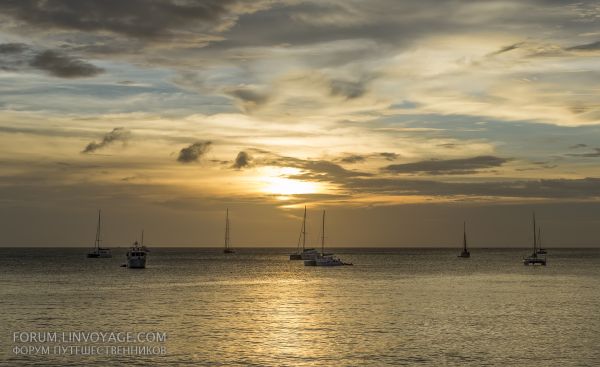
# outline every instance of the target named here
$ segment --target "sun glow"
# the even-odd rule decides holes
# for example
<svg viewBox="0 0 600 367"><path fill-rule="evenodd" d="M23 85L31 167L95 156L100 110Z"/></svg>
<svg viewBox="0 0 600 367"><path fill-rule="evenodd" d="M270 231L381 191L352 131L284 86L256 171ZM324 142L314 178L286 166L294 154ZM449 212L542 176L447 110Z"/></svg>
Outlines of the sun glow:
<svg viewBox="0 0 600 367"><path fill-rule="evenodd" d="M261 180L263 183L262 191L270 194L283 196L287 195L308 194L317 193L321 191L319 183L299 180L285 177L289 175L296 175L302 172L300 169L288 167L265 167L264 175Z"/></svg>

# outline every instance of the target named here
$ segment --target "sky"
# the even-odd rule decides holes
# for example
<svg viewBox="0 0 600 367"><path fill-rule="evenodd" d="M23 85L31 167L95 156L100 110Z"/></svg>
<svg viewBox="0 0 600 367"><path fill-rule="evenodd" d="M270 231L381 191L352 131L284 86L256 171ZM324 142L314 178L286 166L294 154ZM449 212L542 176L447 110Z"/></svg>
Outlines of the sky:
<svg viewBox="0 0 600 367"><path fill-rule="evenodd" d="M322 210L327 210L326 242L330 246L460 246L464 220L472 247L527 247L532 242L531 217L535 210L546 247L596 247L600 242L600 7L597 1L539 1L325 0L314 1L166 0L8 0L0 2L0 246L92 246L98 209L102 209L105 245L124 246L134 241L143 227L148 244L160 246L218 246L223 243L226 208L230 211L232 246L296 246L303 210L308 207L308 242L317 243Z"/></svg>

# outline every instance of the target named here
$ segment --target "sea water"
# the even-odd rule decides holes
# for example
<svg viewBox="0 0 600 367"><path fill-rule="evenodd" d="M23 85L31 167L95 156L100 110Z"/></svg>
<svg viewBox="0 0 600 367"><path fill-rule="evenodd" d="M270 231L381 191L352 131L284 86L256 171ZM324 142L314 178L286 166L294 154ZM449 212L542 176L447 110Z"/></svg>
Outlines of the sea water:
<svg viewBox="0 0 600 367"><path fill-rule="evenodd" d="M0 365L5 366L116 366L126 364L144 366L402 366L592 366L600 364L600 251L596 249L549 249L547 267L524 267L520 259L530 253L525 249L472 249L470 259L457 258L459 249L330 249L353 266L323 268L303 266L302 261L288 261L289 249L237 249L236 254L223 254L221 249L152 248L146 269L125 269L125 249L114 249L112 259L85 259L86 249L62 248L51 249L1 248L0 253ZM36 338L56 332L55 340L29 340L37 332Z"/></svg>

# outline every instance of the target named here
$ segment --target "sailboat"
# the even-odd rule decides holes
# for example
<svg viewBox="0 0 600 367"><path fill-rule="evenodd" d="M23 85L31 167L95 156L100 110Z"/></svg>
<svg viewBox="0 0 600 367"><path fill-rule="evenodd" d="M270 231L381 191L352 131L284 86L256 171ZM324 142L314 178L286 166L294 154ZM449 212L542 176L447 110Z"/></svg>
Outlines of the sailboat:
<svg viewBox="0 0 600 367"><path fill-rule="evenodd" d="M458 257L463 258L470 258L470 253L468 249L467 250L467 245L466 226L466 222L464 222L463 231L463 247L462 251Z"/></svg>
<svg viewBox="0 0 600 367"><path fill-rule="evenodd" d="M546 257L538 257L538 253L536 248L537 242L536 224L535 215L535 211L533 214L533 251L531 255L523 259L524 266L525 265L541 265L546 266Z"/></svg>
<svg viewBox="0 0 600 367"><path fill-rule="evenodd" d="M229 225L228 210L227 208L226 215L225 235L225 244L224 248L223 253L227 254L231 254L236 252L230 247L230 238L229 229L230 231Z"/></svg>
<svg viewBox="0 0 600 367"><path fill-rule="evenodd" d="M305 260L304 263L305 266L333 266L354 265L351 263L346 263L344 262L333 254L327 254L324 252L325 232L325 211L323 211L322 224L321 249L321 253L316 259L312 260Z"/></svg>
<svg viewBox="0 0 600 367"><path fill-rule="evenodd" d="M101 239L101 210L98 210L98 219L96 235L94 247L91 251L87 253L87 258L111 258L112 256L110 248L104 248L100 247Z"/></svg>
<svg viewBox="0 0 600 367"><path fill-rule="evenodd" d="M541 254L543 255L547 254L547 250L542 247L541 234L541 229L542 228L538 227L538 235L537 239L538 241L538 245L537 254Z"/></svg>
<svg viewBox="0 0 600 367"><path fill-rule="evenodd" d="M144 232L142 229L141 238L141 243L135 241L126 254L127 260L127 268L138 268L142 269L146 267L146 264L149 251L144 245Z"/></svg>
<svg viewBox="0 0 600 367"><path fill-rule="evenodd" d="M305 205L303 220L297 246L296 253L290 254L289 259L292 260L312 260L316 259L319 255L319 253L316 249L312 248L306 248L306 218L307 214L306 207ZM300 245L302 242L302 249L300 249Z"/></svg>

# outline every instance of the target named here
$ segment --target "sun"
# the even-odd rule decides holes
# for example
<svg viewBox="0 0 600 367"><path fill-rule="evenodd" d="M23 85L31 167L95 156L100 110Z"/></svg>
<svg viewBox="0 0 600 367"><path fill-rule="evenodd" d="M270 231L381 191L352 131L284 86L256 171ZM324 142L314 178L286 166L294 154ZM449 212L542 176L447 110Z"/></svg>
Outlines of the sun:
<svg viewBox="0 0 600 367"><path fill-rule="evenodd" d="M265 167L261 180L263 185L262 187L262 191L273 195L287 195L310 194L321 192L319 183L288 178L285 176L298 174L302 172L300 169L288 167Z"/></svg>

